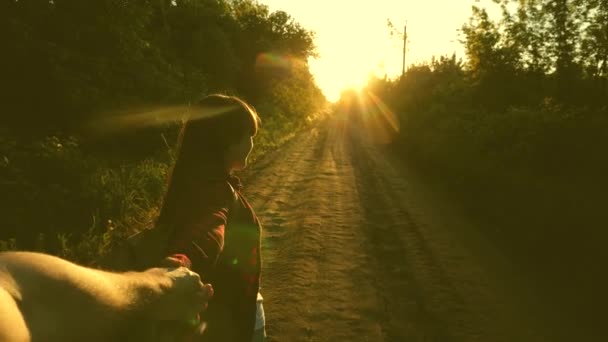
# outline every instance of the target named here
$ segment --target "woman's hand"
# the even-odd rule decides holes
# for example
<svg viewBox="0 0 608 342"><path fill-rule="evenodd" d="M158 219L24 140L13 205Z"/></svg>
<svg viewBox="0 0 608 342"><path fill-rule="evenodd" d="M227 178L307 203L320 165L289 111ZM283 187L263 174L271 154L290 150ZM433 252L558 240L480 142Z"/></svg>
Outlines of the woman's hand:
<svg viewBox="0 0 608 342"><path fill-rule="evenodd" d="M176 254L169 256L162 260L160 264L161 267L165 267L169 268L176 267L180 267L192 268L192 264L190 260L186 255L182 254Z"/></svg>

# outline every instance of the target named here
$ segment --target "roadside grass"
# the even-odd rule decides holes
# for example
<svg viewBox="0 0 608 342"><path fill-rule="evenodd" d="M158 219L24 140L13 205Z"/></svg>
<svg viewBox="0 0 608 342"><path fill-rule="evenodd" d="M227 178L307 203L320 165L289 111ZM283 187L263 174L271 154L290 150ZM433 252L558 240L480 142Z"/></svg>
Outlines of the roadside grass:
<svg viewBox="0 0 608 342"><path fill-rule="evenodd" d="M145 154L142 158L118 158L110 152L104 150L102 154L89 153L75 137L48 136L39 140L26 142L1 136L0 161L1 223L4 228L0 234L0 251L13 250L30 250L49 253L85 264L90 264L96 259L108 252L113 244L131 234L154 224L166 187L167 176L170 170L173 150L171 143L166 144L168 150ZM254 163L270 152L279 148L295 136L298 131L313 124L317 120L316 115L310 120L298 123L279 119L265 121L254 141L255 147L249 162ZM168 136L175 137L174 132L169 132Z"/></svg>

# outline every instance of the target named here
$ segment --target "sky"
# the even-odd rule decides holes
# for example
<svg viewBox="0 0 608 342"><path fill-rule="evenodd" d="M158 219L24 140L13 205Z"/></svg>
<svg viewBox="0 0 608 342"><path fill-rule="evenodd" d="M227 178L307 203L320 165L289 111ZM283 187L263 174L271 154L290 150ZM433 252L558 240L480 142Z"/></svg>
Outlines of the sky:
<svg viewBox="0 0 608 342"><path fill-rule="evenodd" d="M464 57L464 47L460 44L458 30L470 17L471 7L475 3L485 5L489 0L478 1L474 0L299 0L259 0L259 2L268 5L271 11L282 10L289 14L304 27L315 32L315 42L320 58L309 60L310 69L318 85L330 101L338 100L342 88L363 86L371 73L383 78L385 74L390 78L401 74L403 43L402 37L391 39L387 18L401 31L407 22L408 42L405 65L430 60L432 56L450 55L456 52L457 58Z"/></svg>

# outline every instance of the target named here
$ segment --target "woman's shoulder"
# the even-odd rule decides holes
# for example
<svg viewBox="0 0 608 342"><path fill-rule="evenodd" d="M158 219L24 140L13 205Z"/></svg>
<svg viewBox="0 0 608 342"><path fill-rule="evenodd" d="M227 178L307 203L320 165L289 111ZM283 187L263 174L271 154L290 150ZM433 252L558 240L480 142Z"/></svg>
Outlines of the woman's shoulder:
<svg viewBox="0 0 608 342"><path fill-rule="evenodd" d="M206 181L201 192L202 202L208 205L224 207L230 207L237 198L237 193L233 186L226 180L210 180Z"/></svg>

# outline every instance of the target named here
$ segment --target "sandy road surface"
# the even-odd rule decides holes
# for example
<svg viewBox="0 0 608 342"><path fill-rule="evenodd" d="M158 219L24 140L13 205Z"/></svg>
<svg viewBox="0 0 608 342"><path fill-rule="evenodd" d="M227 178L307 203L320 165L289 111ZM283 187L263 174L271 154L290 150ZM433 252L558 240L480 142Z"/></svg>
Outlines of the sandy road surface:
<svg viewBox="0 0 608 342"><path fill-rule="evenodd" d="M300 135L286 147L253 166L245 176L246 184L245 192L264 224L263 243L263 288L270 341L554 341L565 337L548 320L530 284L480 236L466 221L417 181L414 174L400 166L379 147L366 140L364 132L346 128L335 119Z"/></svg>

